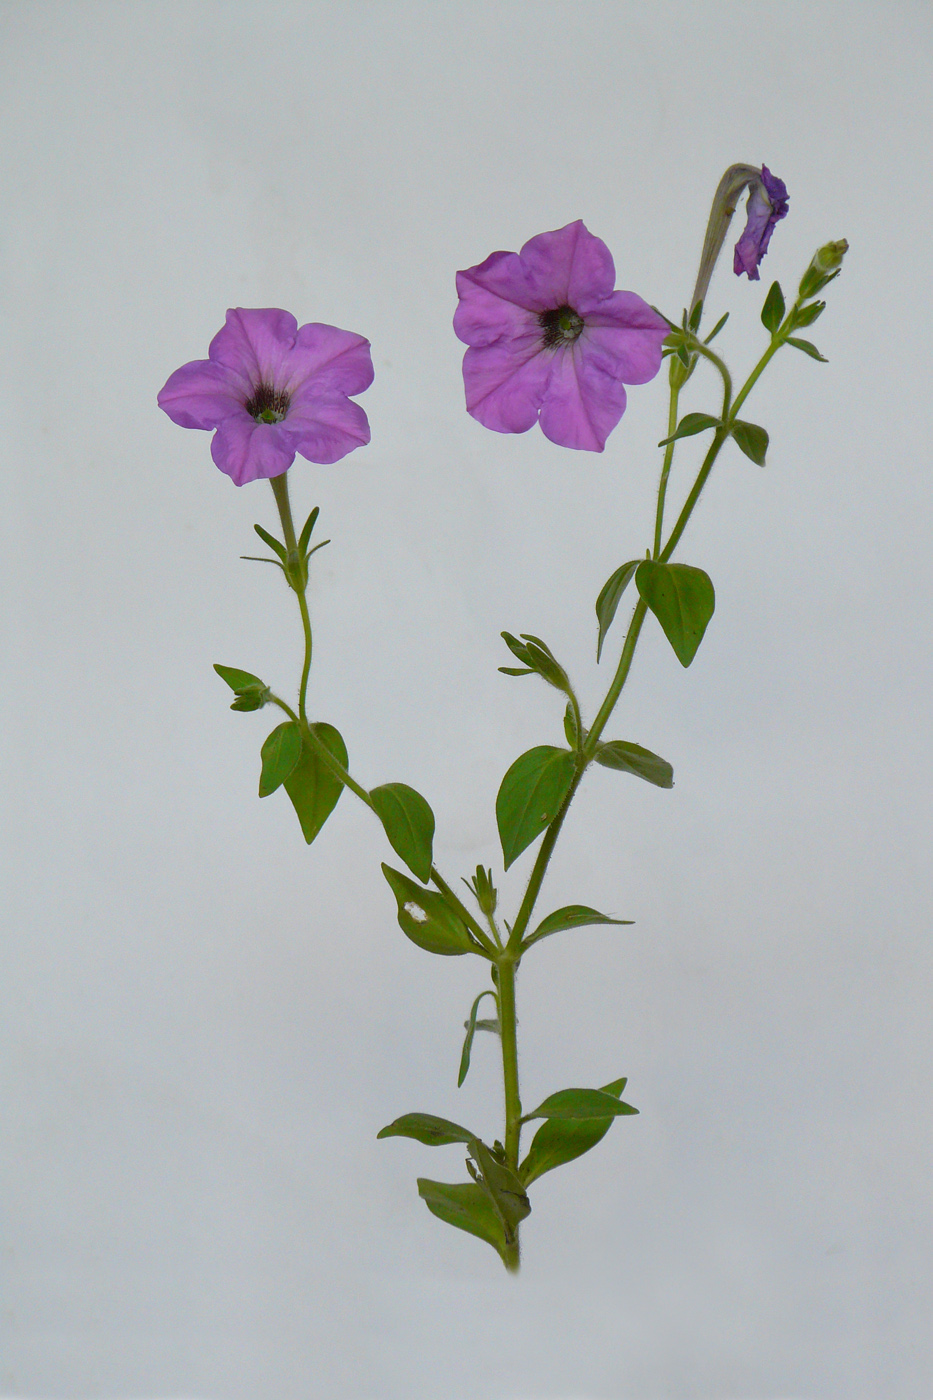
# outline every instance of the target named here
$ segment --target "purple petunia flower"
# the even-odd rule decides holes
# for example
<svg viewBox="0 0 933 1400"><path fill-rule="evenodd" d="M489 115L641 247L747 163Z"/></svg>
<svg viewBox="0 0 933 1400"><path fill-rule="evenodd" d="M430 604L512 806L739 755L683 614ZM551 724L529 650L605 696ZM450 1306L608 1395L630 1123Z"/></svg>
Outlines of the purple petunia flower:
<svg viewBox="0 0 933 1400"><path fill-rule="evenodd" d="M788 214L787 188L784 182L771 174L767 166L762 165L760 180L753 182L747 205L747 224L734 250L734 273L740 276L744 271L750 280L759 280L758 267L767 250L774 225Z"/></svg>
<svg viewBox="0 0 933 1400"><path fill-rule="evenodd" d="M467 411L485 426L503 433L525 432L538 420L545 436L558 445L599 452L626 408L625 384L642 384L652 379L660 369L662 343L670 330L667 323L633 292L614 290L615 270L609 249L578 220L561 229L531 238L518 253L494 252L481 264L457 274L458 307L453 322L456 335L470 347L464 355L463 368Z"/></svg>
<svg viewBox="0 0 933 1400"><path fill-rule="evenodd" d="M228 309L225 324L210 343L208 359L187 363L172 374L158 396L158 404L178 426L216 431L210 447L213 460L237 485L286 473L297 453L315 463L333 463L371 439L366 413L347 396L363 392L374 380L368 340L363 337L319 322L298 327L295 317L279 309Z"/></svg>

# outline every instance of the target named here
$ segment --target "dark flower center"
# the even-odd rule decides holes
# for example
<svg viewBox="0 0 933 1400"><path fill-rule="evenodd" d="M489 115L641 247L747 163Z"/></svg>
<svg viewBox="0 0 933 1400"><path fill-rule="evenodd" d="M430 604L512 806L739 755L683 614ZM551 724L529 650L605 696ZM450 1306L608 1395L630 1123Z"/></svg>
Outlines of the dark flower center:
<svg viewBox="0 0 933 1400"><path fill-rule="evenodd" d="M282 421L287 415L290 400L287 393L277 391L271 384L261 383L244 405L247 412L256 422L270 424Z"/></svg>
<svg viewBox="0 0 933 1400"><path fill-rule="evenodd" d="M565 305L540 313L538 318L542 331L542 342L545 347L553 347L570 344L577 340L584 328L585 321L570 305Z"/></svg>

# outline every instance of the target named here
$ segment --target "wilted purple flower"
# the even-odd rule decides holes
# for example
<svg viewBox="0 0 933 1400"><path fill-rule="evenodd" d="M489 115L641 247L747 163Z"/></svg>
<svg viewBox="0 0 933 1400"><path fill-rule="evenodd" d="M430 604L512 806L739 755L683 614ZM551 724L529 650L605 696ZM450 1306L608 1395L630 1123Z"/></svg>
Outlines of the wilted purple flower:
<svg viewBox="0 0 933 1400"><path fill-rule="evenodd" d="M772 175L767 166L761 167L760 180L753 182L747 205L747 224L734 250L734 273L740 276L744 271L751 280L759 280L758 267L767 250L774 225L788 214L788 201L786 185L783 181Z"/></svg>
<svg viewBox="0 0 933 1400"><path fill-rule="evenodd" d="M187 363L172 374L158 396L158 404L178 426L216 431L210 447L214 463L240 486L251 480L276 477L288 470L297 454L317 463L333 463L371 439L366 413L347 396L363 392L374 379L368 341L364 337L318 322L298 327L295 317L280 309L228 309L225 324L210 343L208 359Z"/></svg>
<svg viewBox="0 0 933 1400"><path fill-rule="evenodd" d="M600 451L626 408L625 384L642 384L653 378L660 368L662 344L670 328L636 293L614 290L615 270L609 249L578 220L561 229L536 236L524 244L520 253L494 252L481 264L457 274L458 307L453 322L456 335L470 347L464 355L463 368L467 411L488 428L509 434L527 431L537 420L549 440L571 448Z"/></svg>

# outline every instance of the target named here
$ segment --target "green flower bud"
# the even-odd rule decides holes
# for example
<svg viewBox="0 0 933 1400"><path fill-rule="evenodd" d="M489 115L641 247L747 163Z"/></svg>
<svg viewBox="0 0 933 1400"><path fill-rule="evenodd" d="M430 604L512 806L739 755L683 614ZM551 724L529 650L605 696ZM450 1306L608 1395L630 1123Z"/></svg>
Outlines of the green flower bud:
<svg viewBox="0 0 933 1400"><path fill-rule="evenodd" d="M812 260L800 283L799 294L801 299L807 300L817 295L841 270L842 261L849 245L846 239L828 243L819 249Z"/></svg>

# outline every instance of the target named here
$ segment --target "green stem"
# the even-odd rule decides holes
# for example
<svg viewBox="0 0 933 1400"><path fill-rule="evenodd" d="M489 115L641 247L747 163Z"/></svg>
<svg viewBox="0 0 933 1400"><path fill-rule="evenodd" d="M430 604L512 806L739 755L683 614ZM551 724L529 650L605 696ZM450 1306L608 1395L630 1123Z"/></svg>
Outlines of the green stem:
<svg viewBox="0 0 933 1400"><path fill-rule="evenodd" d="M672 440L666 445L658 489L653 557L657 559L661 548L661 538L667 486L674 453L675 444ZM680 384L676 382L671 374L670 397L667 432L666 436L671 437L676 430L677 425Z"/></svg>
<svg viewBox="0 0 933 1400"><path fill-rule="evenodd" d="M291 511L288 489L288 471L270 480L281 522L287 553L286 577L297 595L304 636L304 659L299 691L299 714L303 724L307 724L306 713L306 696L312 658L312 633L306 591L308 579L306 562L301 559Z"/></svg>
<svg viewBox="0 0 933 1400"><path fill-rule="evenodd" d="M502 1051L505 1103L505 1137L504 1144L507 1161L514 1171L518 1168L522 1112L519 1091L515 986L516 972L516 961L511 954L506 953L497 959L499 1015Z"/></svg>

